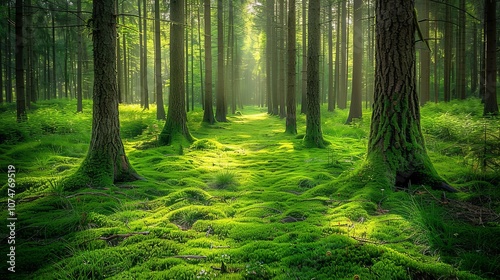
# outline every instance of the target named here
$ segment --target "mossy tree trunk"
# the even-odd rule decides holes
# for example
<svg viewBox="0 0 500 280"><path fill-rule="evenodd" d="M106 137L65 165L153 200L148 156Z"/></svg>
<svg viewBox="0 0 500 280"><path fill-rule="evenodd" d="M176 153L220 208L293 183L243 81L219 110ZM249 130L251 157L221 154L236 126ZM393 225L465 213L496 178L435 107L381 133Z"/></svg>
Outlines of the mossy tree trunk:
<svg viewBox="0 0 500 280"><path fill-rule="evenodd" d="M204 12L205 40L204 44L205 50L205 87L204 110L203 122L214 124L215 120L213 111L212 98L212 64L211 41L211 21L210 0L204 0Z"/></svg>
<svg viewBox="0 0 500 280"><path fill-rule="evenodd" d="M286 128L286 132L292 134L297 134L296 113L296 95L295 91L296 75L296 26L295 22L296 18L296 9L295 0L290 0L289 4L288 19L288 41L287 45L288 49L288 85L286 103L287 101Z"/></svg>
<svg viewBox="0 0 500 280"><path fill-rule="evenodd" d="M117 41L115 5L117 1L111 0L93 1L93 36L94 58L94 78L93 111L92 133L90 146L87 155L78 171L66 181L66 185L71 189L86 187L110 185L119 181L130 181L140 178L131 166L125 153L120 134L118 103L118 88L116 76L116 45Z"/></svg>
<svg viewBox="0 0 500 280"><path fill-rule="evenodd" d="M306 147L316 147L323 148L326 143L323 138L321 127L320 102L320 91L319 68L320 44L320 0L309 2L308 21L308 44L307 73L307 106L306 129L306 133L303 140Z"/></svg>
<svg viewBox="0 0 500 280"><path fill-rule="evenodd" d="M374 104L368 150L368 161L375 165L381 165L388 171L387 175L390 181L401 185L410 181L431 185L432 187L455 191L440 178L434 168L427 154L420 126L420 116L415 74L416 65L415 48L414 1L387 0L381 1L376 2L376 59Z"/></svg>
<svg viewBox="0 0 500 280"><path fill-rule="evenodd" d="M170 88L169 103L166 123L158 139L160 145L171 145L176 135L181 135L187 140L191 142L193 139L187 126L187 115L185 110L186 106L185 97L185 86L184 75L185 71L184 58L185 57L183 44L184 40L184 0L171 0L170 11L171 18L170 35L171 48L170 49Z"/></svg>
<svg viewBox="0 0 500 280"><path fill-rule="evenodd" d="M348 117L346 123L349 124L351 123L353 119L362 119L362 105L363 75L362 71L363 63L363 44L362 5L362 0L354 0L354 4L353 33L353 42L354 48L353 52L352 85L352 90L350 108Z"/></svg>

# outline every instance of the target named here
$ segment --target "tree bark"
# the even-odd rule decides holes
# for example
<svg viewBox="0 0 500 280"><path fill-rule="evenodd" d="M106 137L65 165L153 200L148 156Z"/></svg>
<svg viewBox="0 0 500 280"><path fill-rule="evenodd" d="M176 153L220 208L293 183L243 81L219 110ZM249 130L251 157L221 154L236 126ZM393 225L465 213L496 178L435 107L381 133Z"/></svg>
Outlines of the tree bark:
<svg viewBox="0 0 500 280"><path fill-rule="evenodd" d="M308 21L308 40L307 89L307 106L306 129L306 133L303 140L306 147L316 147L321 148L325 147L326 143L323 138L321 127L320 100L320 90L319 67L320 45L320 0L309 2Z"/></svg>
<svg viewBox="0 0 500 280"><path fill-rule="evenodd" d="M223 0L217 0L217 23L218 35L217 45L218 50L217 81L216 88L217 92L216 109L216 120L220 122L227 122L226 116L227 114L227 109L225 96L224 73L224 39L223 16Z"/></svg>
<svg viewBox="0 0 500 280"><path fill-rule="evenodd" d="M334 83L333 60L333 19L332 14L333 2L329 0L328 13L328 69L328 111L334 111L335 107L335 101Z"/></svg>
<svg viewBox="0 0 500 280"><path fill-rule="evenodd" d="M303 0L302 3L302 45L303 43L302 50L302 78L301 101L301 114L307 114L307 41L307 36L306 38L307 32L307 8L306 10L307 4L307 0Z"/></svg>
<svg viewBox="0 0 500 280"><path fill-rule="evenodd" d="M160 0L155 0L155 71L156 99L157 109L156 116L157 120L165 120L165 111L164 106L162 85L163 85L162 81L161 68L161 48L160 25Z"/></svg>
<svg viewBox="0 0 500 280"><path fill-rule="evenodd" d="M147 17L146 0L143 0L143 34L143 44L144 48L143 55L144 56L143 61L143 68L141 72L143 77L143 88L142 92L143 96L143 100L144 110L149 109L149 101L148 78L148 57L147 34Z"/></svg>
<svg viewBox="0 0 500 280"><path fill-rule="evenodd" d="M354 42L353 64L352 85L352 90L350 108L348 117L346 123L349 124L351 123L353 119L358 119L362 118L362 82L363 76L362 72L363 46L362 4L362 0L354 0L353 34Z"/></svg>
<svg viewBox="0 0 500 280"><path fill-rule="evenodd" d="M420 93L420 105L422 106L429 101L430 97L430 51L427 47L426 43L423 41L420 44L419 54L420 56L420 87L419 85ZM429 15L429 0L421 1L420 9L419 11L420 19L425 21L420 22L420 26L423 36L423 40L427 40L429 36L429 23L428 19Z"/></svg>
<svg viewBox="0 0 500 280"><path fill-rule="evenodd" d="M83 71L82 73L83 63L83 33L82 35L83 30L82 9L82 5L81 0L77 0L77 23L78 27L77 46L77 87L76 91L77 105L77 112L83 112L83 92L82 88L83 86L82 81Z"/></svg>
<svg viewBox="0 0 500 280"><path fill-rule="evenodd" d="M452 54L452 37L453 27L451 23L450 24L451 18L451 8L447 4L446 9L446 18L444 34L444 71L443 75L444 81L444 101L448 103L451 99L451 76Z"/></svg>
<svg viewBox="0 0 500 280"><path fill-rule="evenodd" d="M340 1L341 9L341 21L340 30L341 34L340 43L339 71L339 82L338 80L339 85L337 94L338 108L341 109L345 109L347 105L347 83L346 85L347 77L347 19L348 15L346 7L346 1Z"/></svg>
<svg viewBox="0 0 500 280"><path fill-rule="evenodd" d="M171 15L170 38L171 45L170 54L170 78L171 84L170 88L169 103L166 123L158 139L160 145L169 145L176 141L181 141L175 137L179 136L191 142L193 139L187 126L187 115L185 109L185 90L184 73L185 69L184 60L185 56L183 44L184 40L184 26L185 22L184 13L184 0L170 0L170 7Z"/></svg>
<svg viewBox="0 0 500 280"><path fill-rule="evenodd" d="M485 0L485 36L486 44L485 53L485 85L484 108L484 115L498 115L499 113L496 88L497 69L496 48L496 0Z"/></svg>
<svg viewBox="0 0 500 280"><path fill-rule="evenodd" d="M407 186L407 182L426 184L436 188L452 191L457 191L446 184L437 174L427 154L423 137L420 126L420 115L418 97L416 90L415 63L415 39L414 1L386 0L377 0L376 5L376 67L374 104L369 142L367 160L382 174L386 174L387 178L391 183L402 186Z"/></svg>
<svg viewBox="0 0 500 280"><path fill-rule="evenodd" d="M211 19L210 4L210 0L204 0L204 18L205 50L205 88L204 107L204 111L203 122L210 124L214 124L215 122L213 111L212 90L212 62L211 39Z"/></svg>
<svg viewBox="0 0 500 280"><path fill-rule="evenodd" d="M117 39L115 6L116 0L93 1L93 27L94 71L93 110L91 142L87 155L76 173L65 181L65 187L72 190L83 187L100 187L112 185L114 182L135 180L140 178L130 164L124 150L124 146L120 137L120 130L118 104L118 92L116 76L116 49Z"/></svg>
<svg viewBox="0 0 500 280"><path fill-rule="evenodd" d="M296 22L295 24L296 16L296 5L295 0L289 0L288 23L288 31L287 35L288 41L287 45L288 49L288 80L287 97L286 132L292 134L297 134L296 115L296 95L295 91L296 75Z"/></svg>

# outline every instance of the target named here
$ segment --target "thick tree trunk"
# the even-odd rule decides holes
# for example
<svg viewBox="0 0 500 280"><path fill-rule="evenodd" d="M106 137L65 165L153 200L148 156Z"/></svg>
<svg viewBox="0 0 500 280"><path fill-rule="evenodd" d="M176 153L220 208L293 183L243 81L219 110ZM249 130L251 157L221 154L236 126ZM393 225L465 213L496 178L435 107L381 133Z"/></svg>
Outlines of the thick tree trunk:
<svg viewBox="0 0 500 280"><path fill-rule="evenodd" d="M76 91L77 105L77 112L83 112L83 106L82 99L83 101L82 79L83 71L82 73L83 61L83 33L82 35L83 30L82 9L82 5L81 0L77 0L77 13L78 23L77 50L77 87Z"/></svg>
<svg viewBox="0 0 500 280"><path fill-rule="evenodd" d="M354 44L353 63L352 86L352 90L350 108L348 117L346 123L349 124L351 123L353 119L360 119L362 116L362 82L363 76L362 71L363 47L362 12L362 0L354 0L354 9L353 30Z"/></svg>
<svg viewBox="0 0 500 280"><path fill-rule="evenodd" d="M295 22L296 16L296 6L295 0L290 0L289 6L288 19L288 45L287 43L288 51L288 80L287 97L286 132L292 134L297 134L296 115L296 95L295 91L296 73L296 26Z"/></svg>
<svg viewBox="0 0 500 280"><path fill-rule="evenodd" d="M210 4L210 0L204 0L204 23L205 31L204 29L205 39L205 76L205 86L204 109L204 113L203 122L211 124L215 123L213 111L212 98L212 63L211 40L211 19Z"/></svg>
<svg viewBox="0 0 500 280"><path fill-rule="evenodd" d="M420 112L416 90L415 65L415 36L414 5L414 1L386 0L376 2L376 62L375 95L367 159L377 168L385 168L389 181L398 185L407 186L408 181L430 185L434 188L456 191L440 178L434 168L427 154L420 126Z"/></svg>
<svg viewBox="0 0 500 280"><path fill-rule="evenodd" d="M497 72L496 55L496 0L485 0L485 46L486 44L485 53L485 85L484 108L484 115L498 115L499 113L497 98L496 85Z"/></svg>
<svg viewBox="0 0 500 280"><path fill-rule="evenodd" d="M226 115L227 115L227 111L225 95L224 74L224 39L223 16L223 0L217 0L217 25L218 35L217 46L218 50L217 81L216 88L217 92L216 109L216 120L220 122L227 122Z"/></svg>
<svg viewBox="0 0 500 280"><path fill-rule="evenodd" d="M430 97L430 51L427 47L426 43L423 41L420 44L420 48L419 52L420 58L420 84L419 88L420 92L420 105L425 105L425 103L429 101ZM423 36L423 40L427 40L429 36L429 19L428 21L429 13L429 0L423 0L420 6L419 13L420 18L425 21L420 22L420 26Z"/></svg>
<svg viewBox="0 0 500 280"><path fill-rule="evenodd" d="M169 99L169 103L166 123L158 139L160 145L169 145L180 139L175 138L178 136L184 137L190 143L193 139L187 126L187 115L185 109L185 90L184 73L185 69L184 60L185 55L183 46L184 38L184 0L170 0L171 19L170 38L171 45L170 54L170 78L171 82Z"/></svg>
<svg viewBox="0 0 500 280"><path fill-rule="evenodd" d="M131 166L125 153L123 144L120 135L120 130L118 104L118 93L116 75L116 45L117 41L115 5L116 0L93 1L93 30L94 68L93 119L91 141L87 155L76 174L71 177L65 182L65 186L70 189L75 189L81 187L98 187L107 186L119 181L130 181L140 178Z"/></svg>
<svg viewBox="0 0 500 280"><path fill-rule="evenodd" d="M321 127L320 100L320 90L319 67L320 45L320 0L309 2L308 21L308 41L307 88L307 106L306 129L306 133L304 137L304 144L308 147L316 147L323 148L326 143L323 138Z"/></svg>
<svg viewBox="0 0 500 280"><path fill-rule="evenodd" d="M156 99L157 109L156 116L157 120L165 120L165 113L163 97L162 85L163 85L162 81L161 68L161 48L160 25L160 0L155 0L155 73L156 95Z"/></svg>

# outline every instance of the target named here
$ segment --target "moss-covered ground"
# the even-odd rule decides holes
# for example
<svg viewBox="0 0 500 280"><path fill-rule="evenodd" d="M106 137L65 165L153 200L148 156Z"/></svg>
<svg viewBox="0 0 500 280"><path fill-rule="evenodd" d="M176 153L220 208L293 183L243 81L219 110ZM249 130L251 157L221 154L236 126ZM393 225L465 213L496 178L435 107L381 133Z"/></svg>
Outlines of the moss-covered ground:
<svg viewBox="0 0 500 280"><path fill-rule="evenodd" d="M154 107L146 112L136 105L120 106L121 133L131 164L145 180L113 185L94 184L90 188L68 191L60 181L76 171L86 153L90 137L91 120L90 103L85 103L86 113L75 114L73 101L40 102L29 114L29 122L16 124L14 107L0 106L0 154L2 186L0 193L1 248L0 263L0 278L25 279L350 279L493 279L500 274L500 191L499 153L500 121L481 118L481 103L475 100L442 104L429 104L422 108L422 127L430 157L440 175L461 192L445 195L426 186L410 184L401 189L385 184L383 171L363 168L369 130L370 111L362 119L345 126L348 110L322 113L324 138L332 144L325 149L307 149L302 144L305 116L298 116L298 137L285 134L285 119L267 115L265 108L247 107L228 117L229 123L203 124L201 109L188 113L190 131L196 139L194 143L181 142L161 147L155 142L165 122L155 120ZM7 167L10 163L16 167L16 273L7 272L8 237L7 226Z"/></svg>

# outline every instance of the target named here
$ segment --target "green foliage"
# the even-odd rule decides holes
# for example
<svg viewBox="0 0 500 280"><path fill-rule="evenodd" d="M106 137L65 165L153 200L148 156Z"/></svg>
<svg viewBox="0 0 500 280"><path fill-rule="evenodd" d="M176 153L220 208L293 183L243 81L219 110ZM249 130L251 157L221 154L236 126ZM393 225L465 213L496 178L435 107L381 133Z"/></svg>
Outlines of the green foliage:
<svg viewBox="0 0 500 280"><path fill-rule="evenodd" d="M220 189L225 189L230 188L238 184L237 177L237 173L231 170L229 170L225 169L216 173L214 178L213 185L215 188Z"/></svg>

